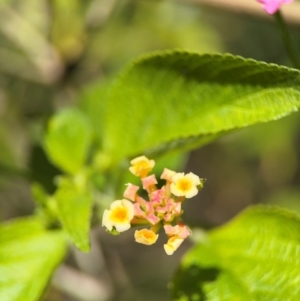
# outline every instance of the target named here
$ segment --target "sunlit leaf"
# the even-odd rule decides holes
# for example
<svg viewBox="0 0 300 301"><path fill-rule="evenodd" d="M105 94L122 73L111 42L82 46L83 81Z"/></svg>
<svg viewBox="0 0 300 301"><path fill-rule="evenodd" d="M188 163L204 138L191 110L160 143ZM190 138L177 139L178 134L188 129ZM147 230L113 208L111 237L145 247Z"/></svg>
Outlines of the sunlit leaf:
<svg viewBox="0 0 300 301"><path fill-rule="evenodd" d="M111 87L110 93L106 99L101 105L104 111L103 146L105 152L115 160L138 154L150 149L186 147L195 147L201 143L205 143L231 130L246 127L253 124L275 120L298 110L300 103L300 72L296 70L234 56L230 55L209 54L203 55L180 51L156 52L141 58L127 68Z"/></svg>
<svg viewBox="0 0 300 301"><path fill-rule="evenodd" d="M100 146L102 142L102 133L105 127L104 120L105 107L106 103L105 101L107 97L108 92L110 85L109 80L104 82L98 82L91 84L83 90L81 94L79 103L80 107L88 117L90 122L93 127L95 139Z"/></svg>
<svg viewBox="0 0 300 301"><path fill-rule="evenodd" d="M45 149L49 157L55 165L67 172L73 174L79 171L83 166L87 156L91 141L91 127L85 115L76 109L66 109L61 111L52 118L49 123L48 130L45 137Z"/></svg>
<svg viewBox="0 0 300 301"><path fill-rule="evenodd" d="M300 261L299 257L300 251L300 217L286 210L269 207L258 206L245 211L230 223L210 232L208 239L205 243L200 243L187 253L171 285L172 300L189 301L227 301L231 300L242 301L246 300L265 301L269 300L276 301L299 301L300 289L300 279L299 275Z"/></svg>
<svg viewBox="0 0 300 301"><path fill-rule="evenodd" d="M61 221L65 230L78 249L85 252L89 252L90 248L90 241L89 236L90 226L90 222L92 207L92 198L90 193L85 189L85 185L82 185L68 179L63 179L60 184L59 187L54 196L57 203L58 211Z"/></svg>
<svg viewBox="0 0 300 301"><path fill-rule="evenodd" d="M52 274L57 265L62 261L66 251L66 238L62 231L47 231L39 221L29 218L16 220L0 226L0 301L38 301L47 285Z"/></svg>

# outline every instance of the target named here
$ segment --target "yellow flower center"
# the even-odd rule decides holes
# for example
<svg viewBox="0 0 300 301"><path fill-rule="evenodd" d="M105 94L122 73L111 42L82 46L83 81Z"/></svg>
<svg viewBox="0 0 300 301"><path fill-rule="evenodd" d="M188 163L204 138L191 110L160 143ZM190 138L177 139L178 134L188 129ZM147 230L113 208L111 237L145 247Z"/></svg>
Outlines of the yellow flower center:
<svg viewBox="0 0 300 301"><path fill-rule="evenodd" d="M127 208L121 207L116 207L111 213L111 220L115 221L113 222L118 222L120 223L128 221L128 212Z"/></svg>
<svg viewBox="0 0 300 301"><path fill-rule="evenodd" d="M135 231L135 236L136 242L147 245L151 245L155 243L158 237L158 234L156 234L152 231L147 229L141 229L143 230L139 230Z"/></svg>
<svg viewBox="0 0 300 301"><path fill-rule="evenodd" d="M144 234L143 235L145 239L153 239L156 235L151 231L146 231L142 233Z"/></svg>
<svg viewBox="0 0 300 301"><path fill-rule="evenodd" d="M150 164L146 161L143 161L136 163L134 166L135 171L138 173L142 171L148 172L151 168L149 165Z"/></svg>
<svg viewBox="0 0 300 301"><path fill-rule="evenodd" d="M182 191L189 191L191 189L192 185L191 181L186 179L181 179L177 184L177 188L181 190Z"/></svg>

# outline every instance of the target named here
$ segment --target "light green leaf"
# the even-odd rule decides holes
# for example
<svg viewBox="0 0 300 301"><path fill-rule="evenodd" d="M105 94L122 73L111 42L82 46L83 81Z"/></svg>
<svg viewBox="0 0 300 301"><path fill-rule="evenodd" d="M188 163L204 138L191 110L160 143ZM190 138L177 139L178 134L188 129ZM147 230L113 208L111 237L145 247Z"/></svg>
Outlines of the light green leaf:
<svg viewBox="0 0 300 301"><path fill-rule="evenodd" d="M45 289L54 270L64 257L66 250L66 239L62 231L47 231L40 222L35 219L25 218L0 225L0 301L37 301L40 297Z"/></svg>
<svg viewBox="0 0 300 301"><path fill-rule="evenodd" d="M89 236L90 226L90 222L92 207L92 198L90 192L85 189L85 184L80 181L86 182L85 180L80 178L78 182L68 179L62 179L54 197L57 203L59 217L65 230L78 249L84 252L90 252L90 241ZM80 175L76 178L80 177Z"/></svg>
<svg viewBox="0 0 300 301"><path fill-rule="evenodd" d="M289 211L272 207L258 206L245 211L231 222L217 229L210 232L208 239L205 243L200 243L187 253L171 285L173 300L188 301L198 300L203 301L271 301L298 301L300 294L300 279L299 275L300 263L300 220L299 216Z"/></svg>
<svg viewBox="0 0 300 301"><path fill-rule="evenodd" d="M104 121L104 116L106 103L105 101L107 98L111 82L107 80L108 81L98 81L91 84L82 91L80 98L79 104L80 108L88 117L90 122L93 127L94 133L95 138L97 143L101 146L102 140L103 130L105 126Z"/></svg>
<svg viewBox="0 0 300 301"><path fill-rule="evenodd" d="M131 65L114 83L103 107L105 111L104 117L103 140L103 150L115 160L138 154L150 149L171 148L182 147L187 144L193 147L222 135L228 131L258 123L278 119L297 110L300 104L300 72L296 70L234 56L230 55L209 54L203 55L180 51L168 51L155 53L141 58Z"/></svg>
<svg viewBox="0 0 300 301"><path fill-rule="evenodd" d="M71 174L77 173L84 165L91 142L91 127L85 115L76 109L66 109L61 111L52 118L49 123L48 130L45 137L45 149L52 162L65 171Z"/></svg>

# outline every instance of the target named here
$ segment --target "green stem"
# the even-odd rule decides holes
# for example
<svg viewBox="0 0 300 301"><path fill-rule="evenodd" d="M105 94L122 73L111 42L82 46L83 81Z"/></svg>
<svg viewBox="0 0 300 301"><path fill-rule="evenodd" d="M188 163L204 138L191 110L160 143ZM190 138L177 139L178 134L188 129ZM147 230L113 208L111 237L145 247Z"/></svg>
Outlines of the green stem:
<svg viewBox="0 0 300 301"><path fill-rule="evenodd" d="M278 10L275 14L274 16L277 23L279 27L284 45L294 67L299 69L300 67L300 63L297 54L296 50L292 41L291 36L288 29L280 10Z"/></svg>
<svg viewBox="0 0 300 301"><path fill-rule="evenodd" d="M131 221L132 226L147 225L150 223L145 219L141 218L138 218L134 217Z"/></svg>

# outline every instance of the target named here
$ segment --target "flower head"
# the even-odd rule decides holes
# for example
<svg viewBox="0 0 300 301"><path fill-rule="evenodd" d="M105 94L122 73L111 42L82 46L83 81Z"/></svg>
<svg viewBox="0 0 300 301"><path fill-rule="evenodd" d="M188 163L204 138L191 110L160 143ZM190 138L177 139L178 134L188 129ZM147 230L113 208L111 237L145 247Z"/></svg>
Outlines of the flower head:
<svg viewBox="0 0 300 301"><path fill-rule="evenodd" d="M167 244L164 244L164 248L167 255L172 255L178 248L182 243L185 240L183 239L182 239L177 236L173 236L168 240Z"/></svg>
<svg viewBox="0 0 300 301"><path fill-rule="evenodd" d="M141 178L142 187L147 195L146 197L143 193L143 197L138 194L139 187L130 183L126 184L126 188L123 195L125 199L114 201L111 205L109 210L105 210L104 212L102 225L106 227L113 235L128 230L133 225L149 225L151 229L144 229L135 231L134 235L136 242L147 245L151 245L157 242L159 229L163 227L168 238L168 242L163 246L168 256L173 254L187 237L191 234L191 230L184 224L181 218L183 212L182 207L183 201L196 195L199 190L203 188L205 180L192 173L185 174L176 172L165 168L160 178L166 181L164 186L157 188L157 180L154 174L148 175L155 164L154 160L150 160L143 155L132 160L129 170L135 175Z"/></svg>
<svg viewBox="0 0 300 301"><path fill-rule="evenodd" d="M153 168L155 164L155 162L154 160L150 160L145 156L140 156L130 161L131 165L132 165L129 169L130 172L134 174L134 175L142 178L147 176L148 174Z"/></svg>
<svg viewBox="0 0 300 301"><path fill-rule="evenodd" d="M183 196L187 198L191 198L195 196L198 192L197 186L201 184L200 179L197 175L191 173L184 175L184 173L176 173L172 178L172 183L170 187L171 191L172 194L179 197Z"/></svg>
<svg viewBox="0 0 300 301"><path fill-rule="evenodd" d="M292 0L257 0L258 2L263 4L263 9L269 14L273 14L277 12L283 4L288 4L294 1Z"/></svg>
<svg viewBox="0 0 300 301"><path fill-rule="evenodd" d="M132 203L129 201L124 199L122 200L117 200L113 202L110 206L110 210L105 210L103 215L102 226L105 226L111 232L114 226L118 232L122 232L127 230L131 227L130 223L134 216L134 207Z"/></svg>
<svg viewBox="0 0 300 301"><path fill-rule="evenodd" d="M141 229L143 230L136 230L134 235L135 237L136 242L147 245L151 245L155 243L156 242L159 235L150 230L146 229Z"/></svg>

